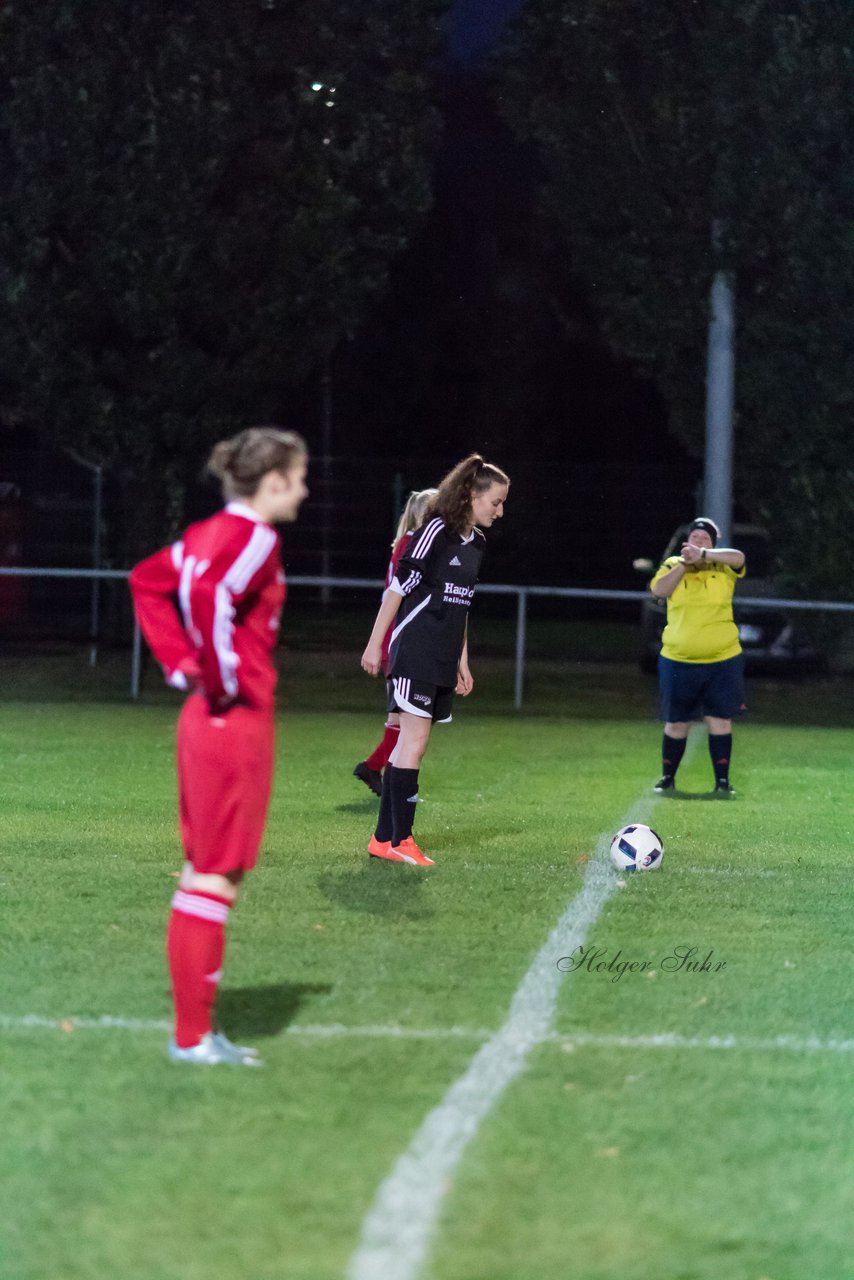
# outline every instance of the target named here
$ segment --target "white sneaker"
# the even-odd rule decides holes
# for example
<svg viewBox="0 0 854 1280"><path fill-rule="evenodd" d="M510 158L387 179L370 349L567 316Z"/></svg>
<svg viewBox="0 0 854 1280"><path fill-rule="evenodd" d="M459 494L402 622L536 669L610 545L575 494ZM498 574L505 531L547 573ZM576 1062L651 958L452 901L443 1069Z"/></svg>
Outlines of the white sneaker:
<svg viewBox="0 0 854 1280"><path fill-rule="evenodd" d="M237 1055L240 1059L245 1061L245 1065L263 1065L256 1048L248 1046L234 1044L220 1031L211 1032L213 1041L217 1047L231 1055Z"/></svg>
<svg viewBox="0 0 854 1280"><path fill-rule="evenodd" d="M250 1050L242 1050L237 1046L232 1045L224 1036L210 1032L204 1035L198 1044L185 1048L178 1047L174 1039L170 1039L168 1046L168 1056L173 1061L189 1062L201 1065L215 1065L223 1063L231 1065L262 1066L261 1060Z"/></svg>

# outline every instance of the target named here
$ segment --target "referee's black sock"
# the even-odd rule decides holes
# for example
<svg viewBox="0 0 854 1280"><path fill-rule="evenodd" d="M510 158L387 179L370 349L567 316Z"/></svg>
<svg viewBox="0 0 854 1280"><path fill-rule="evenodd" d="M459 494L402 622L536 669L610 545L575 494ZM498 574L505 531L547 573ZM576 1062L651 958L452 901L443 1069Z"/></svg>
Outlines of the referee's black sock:
<svg viewBox="0 0 854 1280"><path fill-rule="evenodd" d="M662 775L674 777L685 751L687 739L679 739L671 737L665 731L663 735L662 754Z"/></svg>
<svg viewBox="0 0 854 1280"><path fill-rule="evenodd" d="M732 733L726 734L714 735L710 733L708 740L710 753L713 765L716 784L729 782L729 769L732 746Z"/></svg>
<svg viewBox="0 0 854 1280"><path fill-rule="evenodd" d="M390 781L392 820L392 845L395 849L402 841L411 835L417 801L419 769L398 768L390 765L385 774L391 774Z"/></svg>
<svg viewBox="0 0 854 1280"><path fill-rule="evenodd" d="M375 831L375 838L380 842L390 841L392 837L392 811L391 780L392 766L388 765L384 771L382 779L382 786L377 823Z"/></svg>

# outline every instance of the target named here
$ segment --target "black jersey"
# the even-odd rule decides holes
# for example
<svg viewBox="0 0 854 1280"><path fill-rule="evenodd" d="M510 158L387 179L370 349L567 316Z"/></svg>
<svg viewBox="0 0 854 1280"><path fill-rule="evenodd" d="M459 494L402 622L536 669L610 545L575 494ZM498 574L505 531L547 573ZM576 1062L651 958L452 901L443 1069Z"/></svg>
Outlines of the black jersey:
<svg viewBox="0 0 854 1280"><path fill-rule="evenodd" d="M398 566L396 577L391 588L404 596L392 635L390 649L390 675L408 678L440 686L455 686L465 634L466 619L477 582L485 545L484 535L476 527L467 540L448 528L441 518L434 517L416 532Z"/></svg>

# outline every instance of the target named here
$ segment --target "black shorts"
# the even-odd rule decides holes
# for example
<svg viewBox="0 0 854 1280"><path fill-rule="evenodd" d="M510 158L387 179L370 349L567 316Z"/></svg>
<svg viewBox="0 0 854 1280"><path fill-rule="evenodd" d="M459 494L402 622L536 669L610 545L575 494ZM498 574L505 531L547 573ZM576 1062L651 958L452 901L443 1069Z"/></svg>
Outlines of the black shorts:
<svg viewBox="0 0 854 1280"><path fill-rule="evenodd" d="M452 706L455 689L449 686L438 686L413 680L403 677L392 677L389 683L391 687L388 708L389 712L406 712L424 718L430 719L435 723L449 723L452 719Z"/></svg>
<svg viewBox="0 0 854 1280"><path fill-rule="evenodd" d="M661 719L669 723L689 722L704 716L731 719L745 710L743 677L744 657L741 653L733 658L713 663L688 663L660 657L658 662L661 700Z"/></svg>

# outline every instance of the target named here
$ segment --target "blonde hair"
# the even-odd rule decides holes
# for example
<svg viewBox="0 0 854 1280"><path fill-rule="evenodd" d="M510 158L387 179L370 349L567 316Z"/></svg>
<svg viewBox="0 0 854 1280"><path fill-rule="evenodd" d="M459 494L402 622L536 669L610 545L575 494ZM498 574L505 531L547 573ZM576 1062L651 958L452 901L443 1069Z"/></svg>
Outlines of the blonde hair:
<svg viewBox="0 0 854 1280"><path fill-rule="evenodd" d="M429 514L439 516L455 532L463 534L470 522L472 500L475 494L484 492L496 483L510 485L509 477L495 464L487 463L480 454L474 453L461 461L443 478L436 495L429 505Z"/></svg>
<svg viewBox="0 0 854 1280"><path fill-rule="evenodd" d="M224 498L250 497L255 494L264 475L271 471L286 472L308 453L306 443L298 433L273 426L260 426L246 429L214 446L207 463L208 471L221 480Z"/></svg>
<svg viewBox="0 0 854 1280"><path fill-rule="evenodd" d="M406 534L415 530L424 522L430 499L439 492L434 488L428 488L423 490L411 492L402 511L392 545L393 547Z"/></svg>

